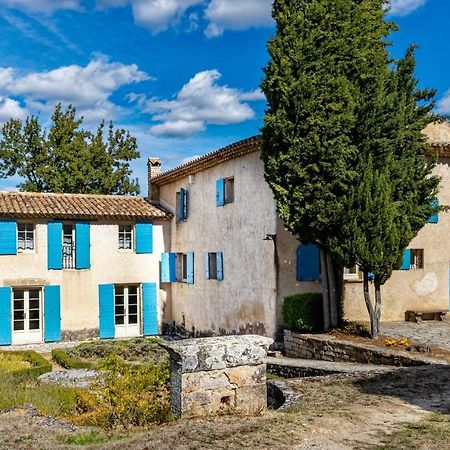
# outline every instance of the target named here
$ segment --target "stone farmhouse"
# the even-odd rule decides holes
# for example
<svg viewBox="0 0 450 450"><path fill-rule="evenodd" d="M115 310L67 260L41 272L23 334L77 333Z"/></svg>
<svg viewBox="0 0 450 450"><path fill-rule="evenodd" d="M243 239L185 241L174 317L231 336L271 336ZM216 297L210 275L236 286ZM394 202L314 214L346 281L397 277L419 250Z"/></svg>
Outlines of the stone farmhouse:
<svg viewBox="0 0 450 450"><path fill-rule="evenodd" d="M252 333L274 337L281 323L281 305L285 296L303 292L321 292L319 252L315 246L301 244L287 231L276 213L275 201L265 180L259 138L253 137L208 154L164 173L159 158L150 158L148 162L149 198L68 194L0 193L0 345L19 344L100 337L106 338L154 335L162 332L164 326L179 326L192 333L206 335ZM445 237L450 227L450 215L443 212L431 218L405 252L404 263L384 287L382 321L404 320L407 309L448 309L450 293L450 244ZM438 201L443 205L450 205L450 125L434 123L425 132L429 139L430 155L439 157L435 172L443 179ZM345 269L344 316L350 320L368 320L362 296L362 282L358 267Z"/></svg>

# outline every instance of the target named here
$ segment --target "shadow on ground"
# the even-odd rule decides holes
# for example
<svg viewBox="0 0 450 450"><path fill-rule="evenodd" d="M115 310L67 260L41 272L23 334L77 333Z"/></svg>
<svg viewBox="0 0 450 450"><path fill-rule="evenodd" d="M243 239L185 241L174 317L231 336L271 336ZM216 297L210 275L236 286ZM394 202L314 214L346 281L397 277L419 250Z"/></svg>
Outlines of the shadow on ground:
<svg viewBox="0 0 450 450"><path fill-rule="evenodd" d="M441 413L450 414L450 365L432 365L427 366L404 368L391 372L375 375L368 379L355 381L355 386L364 393L369 394L396 397L404 401L428 411Z"/></svg>

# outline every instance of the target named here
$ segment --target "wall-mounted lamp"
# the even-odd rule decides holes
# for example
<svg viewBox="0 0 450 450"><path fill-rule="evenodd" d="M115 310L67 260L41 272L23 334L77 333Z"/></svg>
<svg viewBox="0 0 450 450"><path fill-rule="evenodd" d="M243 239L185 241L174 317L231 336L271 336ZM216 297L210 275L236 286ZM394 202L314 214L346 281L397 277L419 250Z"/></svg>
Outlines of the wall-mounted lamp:
<svg viewBox="0 0 450 450"><path fill-rule="evenodd" d="M276 237L276 234L267 234L265 238L262 240L267 241L275 241Z"/></svg>

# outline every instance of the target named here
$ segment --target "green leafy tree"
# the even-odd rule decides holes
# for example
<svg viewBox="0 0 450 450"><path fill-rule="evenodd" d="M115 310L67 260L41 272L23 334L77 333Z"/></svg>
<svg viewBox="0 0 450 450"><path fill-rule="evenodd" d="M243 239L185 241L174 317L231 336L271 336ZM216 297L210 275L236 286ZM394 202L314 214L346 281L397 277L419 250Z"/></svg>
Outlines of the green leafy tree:
<svg viewBox="0 0 450 450"><path fill-rule="evenodd" d="M277 25L276 36L267 44L271 58L265 70L265 77L261 85L268 102L262 133L263 138L262 157L265 164L265 175L277 202L278 212L289 230L304 243L315 243L321 248L322 286L324 293L324 327L337 324L336 306L342 284L342 266L347 258L339 260L333 252L329 240L338 235L346 215L346 195L357 177L358 148L354 136L358 120L361 91L374 78L379 66L380 57L387 58L385 38L394 27L383 19L383 0L366 1L360 0L274 0L273 15Z"/></svg>
<svg viewBox="0 0 450 450"><path fill-rule="evenodd" d="M48 132L43 128L35 116L29 117L24 121L12 119L3 126L0 144L0 177L5 178L19 175L24 181L17 186L23 191L134 195L140 192L138 181L131 178L130 162L140 156L135 138L123 129L115 130L111 122L105 137L105 125L102 121L95 133L81 129L83 118L77 118L75 107L69 106L64 112L60 103L52 115L52 122Z"/></svg>

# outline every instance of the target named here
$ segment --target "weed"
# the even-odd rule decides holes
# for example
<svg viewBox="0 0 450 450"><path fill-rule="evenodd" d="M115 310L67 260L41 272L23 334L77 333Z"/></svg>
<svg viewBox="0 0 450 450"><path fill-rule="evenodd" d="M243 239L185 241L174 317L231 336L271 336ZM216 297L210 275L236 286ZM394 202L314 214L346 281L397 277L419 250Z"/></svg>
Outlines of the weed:
<svg viewBox="0 0 450 450"><path fill-rule="evenodd" d="M58 436L58 441L64 444L84 446L87 445L101 444L109 441L116 438L115 436L103 434L95 430L86 433L66 435L62 435Z"/></svg>
<svg viewBox="0 0 450 450"><path fill-rule="evenodd" d="M54 349L51 353L52 359L58 364L67 369L90 369L94 368L94 364L92 362L86 361L74 355L69 354L68 352L62 349Z"/></svg>

